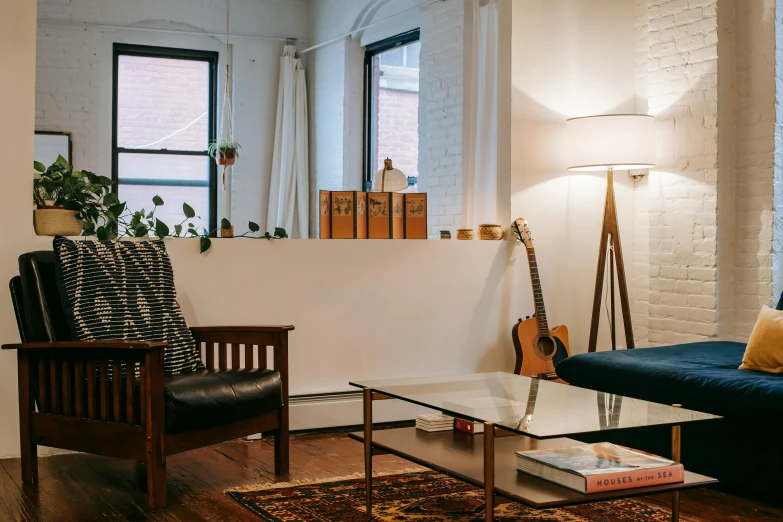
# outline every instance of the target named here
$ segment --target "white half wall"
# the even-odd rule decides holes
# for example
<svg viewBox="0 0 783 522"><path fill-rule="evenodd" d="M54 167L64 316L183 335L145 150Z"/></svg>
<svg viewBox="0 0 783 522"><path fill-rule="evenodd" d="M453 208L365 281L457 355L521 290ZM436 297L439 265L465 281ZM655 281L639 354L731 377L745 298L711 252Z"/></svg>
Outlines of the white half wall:
<svg viewBox="0 0 783 522"><path fill-rule="evenodd" d="M195 239L166 240L175 271L180 303L190 325L265 324L292 324L297 327L290 337L291 395L298 395L352 390L349 380L453 374L513 369L513 349L510 336L511 327L521 305L518 282L526 284L525 256L511 242L296 240L213 240L212 250L200 256ZM515 258L521 253L521 265Z"/></svg>

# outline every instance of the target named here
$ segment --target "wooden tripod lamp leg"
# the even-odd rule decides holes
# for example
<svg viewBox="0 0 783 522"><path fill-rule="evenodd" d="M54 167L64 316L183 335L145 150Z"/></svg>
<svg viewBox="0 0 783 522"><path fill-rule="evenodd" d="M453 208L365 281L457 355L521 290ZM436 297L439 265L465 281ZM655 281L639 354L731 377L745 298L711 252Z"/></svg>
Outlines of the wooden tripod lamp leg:
<svg viewBox="0 0 783 522"><path fill-rule="evenodd" d="M607 252L610 238L613 246L611 253L616 267L622 314L627 348L631 349L635 347L632 327L630 306L625 273L613 185L613 172L610 168L607 174L607 188L596 277L588 351L595 352L597 347L598 326L600 321L601 303L607 259Z"/></svg>

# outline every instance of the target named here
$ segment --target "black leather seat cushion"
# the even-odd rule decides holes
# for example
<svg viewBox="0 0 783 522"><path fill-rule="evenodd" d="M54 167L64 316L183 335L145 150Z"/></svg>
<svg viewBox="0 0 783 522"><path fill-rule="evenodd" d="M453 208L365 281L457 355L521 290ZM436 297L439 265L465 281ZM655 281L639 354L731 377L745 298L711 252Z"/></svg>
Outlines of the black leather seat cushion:
<svg viewBox="0 0 783 522"><path fill-rule="evenodd" d="M222 425L256 416L282 407L282 385L279 372L266 369L247 370L202 370L165 377L165 399L166 431L171 433Z"/></svg>

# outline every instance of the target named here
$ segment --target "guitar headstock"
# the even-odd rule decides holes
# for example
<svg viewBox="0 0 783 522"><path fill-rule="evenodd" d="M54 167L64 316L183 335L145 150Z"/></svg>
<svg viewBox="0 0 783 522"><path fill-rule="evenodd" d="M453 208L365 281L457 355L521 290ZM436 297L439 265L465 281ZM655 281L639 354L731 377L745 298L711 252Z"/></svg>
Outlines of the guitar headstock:
<svg viewBox="0 0 783 522"><path fill-rule="evenodd" d="M518 218L513 222L512 229L513 229L518 241L522 242L527 248L533 248L533 239L528 224L526 220L522 218Z"/></svg>

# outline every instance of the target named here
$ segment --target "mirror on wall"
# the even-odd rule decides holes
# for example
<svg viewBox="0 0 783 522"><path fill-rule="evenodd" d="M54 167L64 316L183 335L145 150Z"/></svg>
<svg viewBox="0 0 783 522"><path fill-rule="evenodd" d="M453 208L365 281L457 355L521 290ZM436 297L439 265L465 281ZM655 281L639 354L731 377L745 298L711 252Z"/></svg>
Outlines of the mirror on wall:
<svg viewBox="0 0 783 522"><path fill-rule="evenodd" d="M72 162L72 145L70 133L62 132L35 131L34 154L34 160L48 166L55 162L60 154L70 163Z"/></svg>

